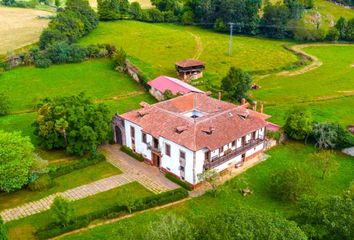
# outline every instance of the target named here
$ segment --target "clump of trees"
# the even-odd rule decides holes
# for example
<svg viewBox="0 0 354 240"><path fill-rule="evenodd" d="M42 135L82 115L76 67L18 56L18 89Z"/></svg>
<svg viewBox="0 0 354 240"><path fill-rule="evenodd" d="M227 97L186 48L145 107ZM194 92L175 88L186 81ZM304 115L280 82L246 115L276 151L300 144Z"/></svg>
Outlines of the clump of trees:
<svg viewBox="0 0 354 240"><path fill-rule="evenodd" d="M19 189L23 186L27 184L30 176L30 171L35 159L33 152L34 148L29 138L27 137L22 137L21 133L17 132L11 133L0 130L0 191L10 192Z"/></svg>
<svg viewBox="0 0 354 240"><path fill-rule="evenodd" d="M228 98L235 101L241 101L242 98L246 98L246 94L251 88L252 81L251 76L249 73L245 72L238 68L232 67L231 67L227 75L222 80L221 84L221 88L225 94L227 98Z"/></svg>
<svg viewBox="0 0 354 240"><path fill-rule="evenodd" d="M70 0L66 2L66 9L58 13L56 17L53 18L49 24L48 28L43 31L40 37L39 44L39 48L42 50L57 42L66 42L70 44L76 42L78 39L87 34L92 30L97 27L98 23L98 19L95 12L90 6L87 0Z"/></svg>
<svg viewBox="0 0 354 240"><path fill-rule="evenodd" d="M335 195L327 198L313 197L308 196L301 199L298 204L296 213L291 220L295 220L299 225L301 229L305 232L309 239L328 240L334 240L339 239L346 240L350 240L354 238L354 198L348 192L340 196Z"/></svg>
<svg viewBox="0 0 354 240"><path fill-rule="evenodd" d="M308 174L304 168L295 166L286 169L277 171L271 176L270 185L269 189L273 197L279 200L286 202L293 202L298 200L301 195L307 193L311 190L313 181L311 175Z"/></svg>
<svg viewBox="0 0 354 240"><path fill-rule="evenodd" d="M35 133L38 137L39 145L47 149L65 149L68 153L73 154L82 155L88 153L95 153L98 145L102 144L107 140L110 129L110 122L111 118L109 110L105 104L94 104L86 95L82 93L78 95L68 97L44 98L38 106L38 114L36 122L34 123L35 129Z"/></svg>

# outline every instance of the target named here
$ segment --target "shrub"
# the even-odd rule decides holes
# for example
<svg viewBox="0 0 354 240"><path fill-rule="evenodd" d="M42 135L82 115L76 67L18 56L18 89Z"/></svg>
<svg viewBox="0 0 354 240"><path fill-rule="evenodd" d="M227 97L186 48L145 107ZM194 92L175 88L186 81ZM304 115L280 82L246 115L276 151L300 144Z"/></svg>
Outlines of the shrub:
<svg viewBox="0 0 354 240"><path fill-rule="evenodd" d="M313 121L312 116L310 112L299 108L293 108L289 113L287 117L286 122L284 126L284 131L292 138L298 140L302 140L308 137L309 135L312 131L313 126Z"/></svg>
<svg viewBox="0 0 354 240"><path fill-rule="evenodd" d="M4 116L5 115L9 112L10 106L9 98L8 97L5 93L1 92L0 93L0 116Z"/></svg>
<svg viewBox="0 0 354 240"><path fill-rule="evenodd" d="M80 47L76 45L70 45L69 43L65 42L56 42L48 47L46 52L46 56L54 63L58 64L62 63L79 62L83 61L86 57L87 52L85 48Z"/></svg>
<svg viewBox="0 0 354 240"><path fill-rule="evenodd" d="M301 167L289 167L289 168L275 172L271 177L270 182L270 191L274 198L278 199L278 200L290 202L298 200L299 197L310 190L312 186L312 179L305 170Z"/></svg>
<svg viewBox="0 0 354 240"><path fill-rule="evenodd" d="M143 156L140 154L134 152L128 147L123 145L122 147L121 145L121 151L125 153L139 161L142 162L145 160Z"/></svg>
<svg viewBox="0 0 354 240"><path fill-rule="evenodd" d="M120 48L120 50L116 51L113 57L114 68L120 72L124 72L126 67L126 53L123 48Z"/></svg>
<svg viewBox="0 0 354 240"><path fill-rule="evenodd" d="M0 217L0 240L7 240L9 239L8 235L7 228L1 216Z"/></svg>
<svg viewBox="0 0 354 240"><path fill-rule="evenodd" d="M186 182L182 180L170 173L167 173L165 174L166 178L167 178L173 182L179 185L185 189L189 191L193 190L193 188Z"/></svg>
<svg viewBox="0 0 354 240"><path fill-rule="evenodd" d="M28 188L32 191L41 191L46 190L54 186L54 183L52 178L47 174L43 174L33 182L28 185Z"/></svg>
<svg viewBox="0 0 354 240"><path fill-rule="evenodd" d="M35 66L39 68L48 68L52 63L52 62L48 57L43 54L39 54L35 60L34 61Z"/></svg>
<svg viewBox="0 0 354 240"><path fill-rule="evenodd" d="M48 173L50 177L55 178L69 173L75 170L81 169L98 163L106 160L105 156L102 154L94 154L86 158L70 164L65 164L57 166L50 168Z"/></svg>
<svg viewBox="0 0 354 240"><path fill-rule="evenodd" d="M60 196L58 197L56 197L53 202L50 209L52 210L53 214L54 217L57 223L64 227L66 227L71 223L73 222L74 211L69 201L66 199Z"/></svg>
<svg viewBox="0 0 354 240"><path fill-rule="evenodd" d="M267 131L267 133L266 133L268 138L274 139L278 141L280 140L281 136L282 133L279 131Z"/></svg>

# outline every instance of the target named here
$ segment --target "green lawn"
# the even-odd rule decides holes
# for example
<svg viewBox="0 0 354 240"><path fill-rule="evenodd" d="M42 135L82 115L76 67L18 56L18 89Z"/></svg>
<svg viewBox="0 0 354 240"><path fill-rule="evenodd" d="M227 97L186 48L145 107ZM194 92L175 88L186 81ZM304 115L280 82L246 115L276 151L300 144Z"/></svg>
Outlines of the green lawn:
<svg viewBox="0 0 354 240"><path fill-rule="evenodd" d="M94 211L97 211L108 208L118 203L126 197L124 194L128 190L133 198L140 198L148 196L154 194L143 187L143 186L136 182L133 182L115 189L105 192L80 200L76 201L72 203L75 210L75 215L78 216L84 215ZM8 225L11 239L13 240L17 239L21 240L30 239L35 239L34 232L38 229L44 227L49 224L53 222L53 216L50 210L45 212L38 214L22 219L11 222Z"/></svg>
<svg viewBox="0 0 354 240"><path fill-rule="evenodd" d="M206 63L206 78L210 79L216 83L224 76L231 66L237 66L249 71L260 70L268 70L281 67L296 61L296 57L281 46L286 42L253 37L243 36L234 36L233 57L228 57L229 35L217 33L203 29L199 27L190 27L167 24L154 24L132 21L118 21L114 22L101 22L99 27L81 40L81 44L102 43L112 43L119 47L123 47L127 52L131 61L135 64L152 78L162 74L175 76L174 62L188 58L198 58Z"/></svg>
<svg viewBox="0 0 354 240"><path fill-rule="evenodd" d="M45 191L35 192L30 191L26 190L22 190L7 194L2 192L0 195L0 211L8 208L12 208L23 204L32 201L40 199L54 193L63 191L82 185L104 178L115 175L121 173L121 171L107 162L102 162L95 165L87 167L83 169L77 170L65 175L58 177L54 179L55 186Z"/></svg>
<svg viewBox="0 0 354 240"><path fill-rule="evenodd" d="M354 52L354 46L320 46L316 47L308 47L303 50L318 57L323 63L321 67L303 74L292 76L281 76L274 74L256 81L262 88L252 91L252 95L259 101L264 103L267 111L274 116L274 121L282 124L286 111L295 105L306 107L313 110L316 119L320 121L337 121L345 125L353 123L354 115L353 109L354 99L354 66L352 68ZM343 97L346 95L351 95L351 97Z"/></svg>
<svg viewBox="0 0 354 240"><path fill-rule="evenodd" d="M221 190L216 199L207 194L184 203L166 209L144 213L115 223L102 226L95 228L83 233L64 237L71 240L78 239L127 239L127 236L134 236L136 240L145 230L149 223L154 221L158 215L164 214L168 212L183 216L193 222L193 218L205 215L209 213L216 213L244 206L258 209L287 217L291 215L294 210L294 205L281 203L270 197L268 189L270 177L273 172L278 169L283 169L295 164L301 167L310 168L315 179L313 193L322 196L327 196L333 194L340 194L347 189L353 180L354 164L353 159L338 153L335 157L339 164L337 172L322 181L316 171L310 163L310 156L315 150L312 146L308 146L298 143L288 143L268 151L270 158L233 179L221 187ZM243 197L240 193L240 189L245 182L255 192L247 197Z"/></svg>

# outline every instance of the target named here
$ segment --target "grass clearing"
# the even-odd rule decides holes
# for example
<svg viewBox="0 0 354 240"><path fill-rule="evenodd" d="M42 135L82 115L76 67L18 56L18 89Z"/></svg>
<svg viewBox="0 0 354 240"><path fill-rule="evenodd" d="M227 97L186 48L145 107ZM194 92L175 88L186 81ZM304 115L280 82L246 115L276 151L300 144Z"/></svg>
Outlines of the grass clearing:
<svg viewBox="0 0 354 240"><path fill-rule="evenodd" d="M351 65L353 61L354 50L354 46L350 45L346 46L320 46L303 48L305 51L319 58L324 63L318 68L300 75L290 76L282 76L275 74L255 81L262 87L251 94L259 101L263 102L266 107L266 111L270 110L269 113L273 115L274 122L282 123L285 116L285 112L291 107L296 105L312 109L316 119L320 121L337 121L343 124L351 124L354 118L354 114L352 108L354 101L354 69Z"/></svg>
<svg viewBox="0 0 354 240"><path fill-rule="evenodd" d="M145 224L155 221L157 216L169 213L173 213L184 217L192 221L195 218L206 215L244 206L258 209L287 217L293 214L295 206L291 204L284 204L273 199L269 194L268 188L270 177L273 171L279 169L283 169L295 164L299 165L302 167L310 168L315 179L313 193L322 196L327 196L333 194L340 194L348 188L353 179L354 163L351 158L338 153L335 157L339 164L337 172L323 180L320 179L319 175L309 162L311 155L316 150L312 146L294 142L289 143L274 148L267 152L271 157L264 162L248 170L244 173L234 178L220 188L220 192L216 198L208 194L202 196L172 207L155 211L151 211L137 215L131 218L122 220L113 224L104 225L87 231L82 233L69 236L62 238L67 240L86 239L126 239L130 236L134 236L137 240L144 233L149 224ZM247 197L243 197L240 193L240 184L246 182L255 193Z"/></svg>
<svg viewBox="0 0 354 240"><path fill-rule="evenodd" d="M0 6L0 55L3 55L14 50L31 44L37 42L42 31L42 29L46 27L49 21L45 19L39 19L38 16L50 16L53 14L48 12L31 9L17 8L12 8L4 7Z"/></svg>
<svg viewBox="0 0 354 240"><path fill-rule="evenodd" d="M154 194L143 187L143 186L136 182L134 182L123 186L80 200L76 201L72 203L75 210L75 215L80 216L96 211L110 207L118 203L125 198L124 192L129 191L132 197L139 198L146 197ZM9 223L9 230L10 238L14 240L16 239L23 240L31 239L35 239L34 232L38 229L44 227L54 221L50 210L45 212L31 216L26 218L14 221Z"/></svg>
<svg viewBox="0 0 354 240"><path fill-rule="evenodd" d="M132 21L117 21L115 22L101 22L100 26L80 41L84 45L94 43L105 43L109 42L114 44L118 47L123 47L127 52L131 61L141 69L151 78L164 74L172 76L176 76L174 64L177 61L189 58L196 58L204 61L206 65L205 78L209 79L218 85L221 79L233 65L248 71L265 70L265 71L285 66L297 60L296 56L283 48L281 45L288 42L284 41L278 41L261 38L244 36L234 36L233 53L235 54L231 57L228 56L229 36L226 34L222 34L203 29L198 27L184 26L180 26L169 24L154 24ZM139 46L147 46L142 48Z"/></svg>
<svg viewBox="0 0 354 240"><path fill-rule="evenodd" d="M100 163L78 170L76 170L68 174L55 178L54 179L55 186L47 190L35 192L24 189L22 190L7 194L2 192L0 195L0 210L11 208L21 205L25 203L37 200L57 192L62 192L69 189L82 185L104 178L119 174L121 173L121 171L107 162L100 162Z"/></svg>

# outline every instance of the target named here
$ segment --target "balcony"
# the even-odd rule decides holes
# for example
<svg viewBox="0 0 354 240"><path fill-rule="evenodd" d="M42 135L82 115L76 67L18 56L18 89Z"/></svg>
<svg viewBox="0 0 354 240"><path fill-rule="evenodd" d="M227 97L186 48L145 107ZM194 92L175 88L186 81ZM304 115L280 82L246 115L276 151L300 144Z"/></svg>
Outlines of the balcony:
<svg viewBox="0 0 354 240"><path fill-rule="evenodd" d="M242 154L255 147L265 141L263 140L265 139L254 139L256 140L252 140L248 143L235 150L225 154L226 155L224 155L204 164L204 169L209 169L220 165Z"/></svg>

